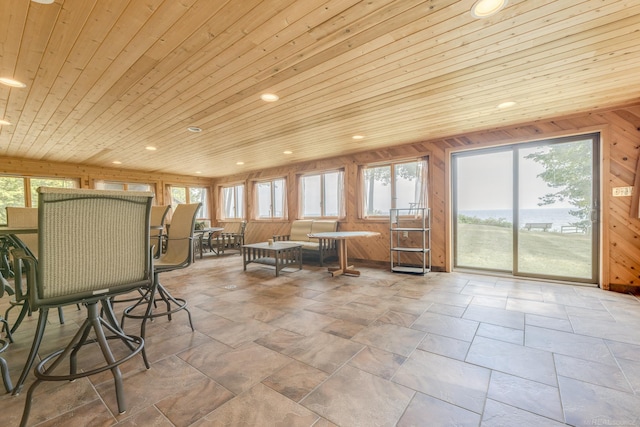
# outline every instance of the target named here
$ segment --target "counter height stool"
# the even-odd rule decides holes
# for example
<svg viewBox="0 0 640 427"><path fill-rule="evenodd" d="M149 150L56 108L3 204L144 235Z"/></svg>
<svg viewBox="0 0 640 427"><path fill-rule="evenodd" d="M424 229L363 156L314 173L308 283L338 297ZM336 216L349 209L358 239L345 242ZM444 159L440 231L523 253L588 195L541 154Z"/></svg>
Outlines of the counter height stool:
<svg viewBox="0 0 640 427"><path fill-rule="evenodd" d="M5 237L0 250L2 253L2 270L9 269L6 273L5 277L12 277L16 274L10 266L8 252L15 248L26 248L30 255L37 259L38 255L38 233L31 233L29 234L19 234L12 238ZM6 208L7 227L26 228L38 228L38 208L19 207L7 206ZM8 323L9 314L13 308L20 307L19 313L9 332L13 333L16 331L27 314L31 315L31 308L28 303L27 291L16 286L15 290L9 288L9 294L12 296L9 302L9 306L5 312L4 319ZM64 314L60 306L58 313L60 323L64 325ZM19 245L16 244L16 237L18 240ZM8 324L2 327L9 328Z"/></svg>
<svg viewBox="0 0 640 427"><path fill-rule="evenodd" d="M172 206L169 205L152 205L150 224L152 228L150 229L151 240L150 244L155 246L154 253L154 258L158 258L162 252L162 239L166 216Z"/></svg>
<svg viewBox="0 0 640 427"><path fill-rule="evenodd" d="M187 307L187 301L181 298L173 297L160 282L158 274L188 267L193 261L194 252L193 247L193 240L194 226L197 212L201 205L199 202L194 204L178 204L173 213L169 233L165 240L166 244L166 251L157 259L153 260L153 283L148 287L146 292L140 297L136 303L124 309L120 325L124 327L125 318L141 319L141 337L145 338L146 322L150 319L165 316L172 321L172 314L181 310L186 311L191 329L194 330L190 312ZM164 302L166 309L159 310L155 309L158 303ZM146 362L146 353L143 354Z"/></svg>
<svg viewBox="0 0 640 427"><path fill-rule="evenodd" d="M111 297L151 285L152 270L149 233L149 221L153 194L148 192L89 190L53 188L39 188L39 256L37 260L23 249L17 249L12 252L16 265L16 271L21 271L24 263L30 308L39 311L39 318L31 350L21 376L12 394L19 393L34 362L44 335L49 309L81 303L87 310L87 317L66 347L42 358L34 370L36 379L27 392L21 427L27 424L35 388L43 381L68 381L110 370L114 378L117 404L120 414L126 410L120 365L143 350L145 341L140 337L126 335L119 326L110 303ZM78 352L97 348L92 343L97 343L106 362L100 367L78 367ZM122 350L129 350L119 359L115 358L107 340L115 340L123 345ZM68 370L58 366L67 358L69 362ZM21 286L22 275L16 273L16 286ZM101 245L91 244L97 240Z"/></svg>

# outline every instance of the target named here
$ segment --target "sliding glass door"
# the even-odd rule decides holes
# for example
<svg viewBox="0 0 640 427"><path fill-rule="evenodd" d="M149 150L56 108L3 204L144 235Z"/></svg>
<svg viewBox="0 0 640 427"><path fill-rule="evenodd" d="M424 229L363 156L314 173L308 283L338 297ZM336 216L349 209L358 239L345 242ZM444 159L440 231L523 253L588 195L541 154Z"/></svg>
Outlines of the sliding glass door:
<svg viewBox="0 0 640 427"><path fill-rule="evenodd" d="M486 150L454 156L454 205L455 267L462 267L510 272L513 266L513 156L510 150Z"/></svg>
<svg viewBox="0 0 640 427"><path fill-rule="evenodd" d="M562 279L592 283L597 283L598 265L598 167L598 134L501 147L454 154L452 161L453 187L454 267L505 272L523 276Z"/></svg>

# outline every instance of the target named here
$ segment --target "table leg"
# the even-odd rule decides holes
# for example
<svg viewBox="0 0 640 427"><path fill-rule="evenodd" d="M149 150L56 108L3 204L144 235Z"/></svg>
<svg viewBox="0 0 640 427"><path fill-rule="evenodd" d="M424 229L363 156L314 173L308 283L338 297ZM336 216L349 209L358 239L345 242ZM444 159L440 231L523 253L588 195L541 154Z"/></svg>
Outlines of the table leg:
<svg viewBox="0 0 640 427"><path fill-rule="evenodd" d="M334 277L338 276L344 273L344 268L346 265L346 239L339 239L337 243L338 249L338 259L339 267L329 267L328 270L332 275Z"/></svg>
<svg viewBox="0 0 640 427"><path fill-rule="evenodd" d="M243 270L246 271L248 262L248 256L249 248L242 247L243 265Z"/></svg>
<svg viewBox="0 0 640 427"><path fill-rule="evenodd" d="M347 240L345 239L338 239L338 249L339 267L331 267L327 270L332 274L333 277L338 276L344 274L359 276L360 272L354 269L354 265L348 265Z"/></svg>

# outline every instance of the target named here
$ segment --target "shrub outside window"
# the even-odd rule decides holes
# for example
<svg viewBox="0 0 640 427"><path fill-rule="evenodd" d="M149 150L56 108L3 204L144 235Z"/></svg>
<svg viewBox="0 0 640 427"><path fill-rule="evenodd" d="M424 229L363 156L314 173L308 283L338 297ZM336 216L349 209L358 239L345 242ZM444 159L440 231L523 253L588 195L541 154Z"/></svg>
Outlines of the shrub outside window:
<svg viewBox="0 0 640 427"><path fill-rule="evenodd" d="M381 165L363 166L361 172L363 195L362 218L388 217L391 208L403 208L410 209L414 208L427 207L427 160L422 160L403 162L397 162Z"/></svg>
<svg viewBox="0 0 640 427"><path fill-rule="evenodd" d="M78 180L66 178L52 178L42 177L38 178L18 177L0 176L0 224L6 224L6 206L25 207L37 207L38 203L38 198L37 187L43 187L72 188L78 188Z"/></svg>
<svg viewBox="0 0 640 427"><path fill-rule="evenodd" d="M210 219L209 213L208 194L207 188L201 187L183 187L171 186L170 190L171 198L171 203L174 209L179 204L202 203L196 215L198 219Z"/></svg>

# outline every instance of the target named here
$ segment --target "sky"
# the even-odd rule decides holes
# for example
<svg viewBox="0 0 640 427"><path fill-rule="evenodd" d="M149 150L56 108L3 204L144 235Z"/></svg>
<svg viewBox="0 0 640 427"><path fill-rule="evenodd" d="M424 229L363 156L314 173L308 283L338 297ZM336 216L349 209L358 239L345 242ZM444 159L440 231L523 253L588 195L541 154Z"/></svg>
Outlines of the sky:
<svg viewBox="0 0 640 427"><path fill-rule="evenodd" d="M512 151L502 151L457 157L458 210L497 210L512 209L513 188L512 183L512 173L513 155ZM567 202L545 206L538 206L540 196L552 191L542 179L537 177L544 169L539 163L521 157L534 150L533 149L521 150L520 175L521 186L520 195L520 207L524 209L559 208L567 208L572 206Z"/></svg>

